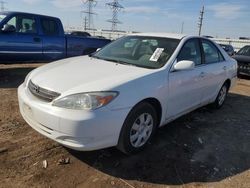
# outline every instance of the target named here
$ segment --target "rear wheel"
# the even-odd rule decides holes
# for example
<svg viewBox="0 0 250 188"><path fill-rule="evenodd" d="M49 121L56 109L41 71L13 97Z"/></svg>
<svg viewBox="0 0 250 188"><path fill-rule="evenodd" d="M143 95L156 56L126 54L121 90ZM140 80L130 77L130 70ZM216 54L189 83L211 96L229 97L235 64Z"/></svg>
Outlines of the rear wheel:
<svg viewBox="0 0 250 188"><path fill-rule="evenodd" d="M119 140L117 148L123 152L127 154L135 153L141 151L148 143L151 139L154 133L157 126L157 121L158 123L156 112L153 106L147 103L141 103L132 109L125 121L121 131Z"/></svg>
<svg viewBox="0 0 250 188"><path fill-rule="evenodd" d="M229 84L228 83L224 83L224 84L221 88L213 105L214 105L214 107L218 109L222 107L224 103L228 93L229 88Z"/></svg>
<svg viewBox="0 0 250 188"><path fill-rule="evenodd" d="M93 53L98 49L94 48L87 48L89 49L85 49L82 54L83 55L88 55Z"/></svg>

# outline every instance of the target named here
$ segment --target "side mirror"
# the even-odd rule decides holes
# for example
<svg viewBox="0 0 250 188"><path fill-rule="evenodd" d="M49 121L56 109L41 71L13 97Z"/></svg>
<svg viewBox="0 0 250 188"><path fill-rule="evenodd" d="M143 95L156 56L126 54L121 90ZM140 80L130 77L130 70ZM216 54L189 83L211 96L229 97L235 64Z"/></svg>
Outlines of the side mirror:
<svg viewBox="0 0 250 188"><path fill-rule="evenodd" d="M12 25L5 24L2 29L2 32L9 33L16 32L16 28Z"/></svg>
<svg viewBox="0 0 250 188"><path fill-rule="evenodd" d="M195 68L195 63L192 61L187 60L183 60L181 61L180 61L175 64L173 69L175 70L173 71L180 71L187 70L191 70Z"/></svg>

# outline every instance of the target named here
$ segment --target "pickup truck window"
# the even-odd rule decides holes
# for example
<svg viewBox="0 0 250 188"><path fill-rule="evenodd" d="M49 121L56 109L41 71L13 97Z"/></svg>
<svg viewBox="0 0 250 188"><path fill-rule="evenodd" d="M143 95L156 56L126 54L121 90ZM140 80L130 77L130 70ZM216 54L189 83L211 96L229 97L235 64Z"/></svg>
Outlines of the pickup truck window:
<svg viewBox="0 0 250 188"><path fill-rule="evenodd" d="M21 33L37 33L36 21L35 20L33 17L25 16L26 17L20 16L15 16L11 18L7 23L7 25L11 25L15 27L16 31L16 32Z"/></svg>
<svg viewBox="0 0 250 188"><path fill-rule="evenodd" d="M46 35L59 35L59 29L56 21L50 19L44 18L42 18L41 21L43 33Z"/></svg>
<svg viewBox="0 0 250 188"><path fill-rule="evenodd" d="M7 16L5 15L1 15L0 13L0 22Z"/></svg>

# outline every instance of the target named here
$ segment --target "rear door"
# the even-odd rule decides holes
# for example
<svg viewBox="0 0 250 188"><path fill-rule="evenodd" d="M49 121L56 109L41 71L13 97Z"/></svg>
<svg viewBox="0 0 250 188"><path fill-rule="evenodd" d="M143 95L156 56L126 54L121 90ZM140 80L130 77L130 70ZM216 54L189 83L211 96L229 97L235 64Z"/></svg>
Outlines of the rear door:
<svg viewBox="0 0 250 188"><path fill-rule="evenodd" d="M43 47L43 56L44 60L50 60L48 61L64 58L66 53L66 43L65 36L62 30L62 25L59 23L61 23L58 19L54 18L46 17L41 17L40 20L42 33Z"/></svg>
<svg viewBox="0 0 250 188"><path fill-rule="evenodd" d="M15 27L15 32L7 32L9 33L2 32L0 36L0 55L1 61L27 61L40 60L42 57L42 42L38 34L37 19L36 17L32 15L20 14L16 14L8 19L5 24L11 25Z"/></svg>
<svg viewBox="0 0 250 188"><path fill-rule="evenodd" d="M203 54L204 74L204 78L203 76L202 81L204 88L203 87L202 102L205 103L211 101L217 95L218 91L222 85L225 80L227 72L227 64L228 64L219 50L216 45L214 45L211 41L204 39L201 40Z"/></svg>

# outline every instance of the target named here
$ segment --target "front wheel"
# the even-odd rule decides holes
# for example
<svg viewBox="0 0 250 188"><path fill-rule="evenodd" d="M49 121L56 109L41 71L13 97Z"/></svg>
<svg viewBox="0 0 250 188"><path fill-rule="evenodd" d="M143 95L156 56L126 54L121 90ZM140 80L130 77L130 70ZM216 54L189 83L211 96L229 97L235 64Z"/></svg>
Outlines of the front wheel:
<svg viewBox="0 0 250 188"><path fill-rule="evenodd" d="M141 151L148 143L152 137L155 131L158 122L156 112L153 106L147 103L141 103L132 109L125 121L121 131L119 140L117 148L123 152L127 154L135 153Z"/></svg>

